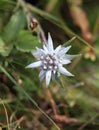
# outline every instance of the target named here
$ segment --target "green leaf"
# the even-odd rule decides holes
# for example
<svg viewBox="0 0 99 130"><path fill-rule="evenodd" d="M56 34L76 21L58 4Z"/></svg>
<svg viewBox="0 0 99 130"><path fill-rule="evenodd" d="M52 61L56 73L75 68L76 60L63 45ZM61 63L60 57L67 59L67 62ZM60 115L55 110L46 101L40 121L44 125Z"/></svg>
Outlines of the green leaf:
<svg viewBox="0 0 99 130"><path fill-rule="evenodd" d="M41 44L38 38L32 35L30 32L26 31L21 31L18 36L17 38L16 47L17 49L23 52L29 52L35 49L36 46L41 46Z"/></svg>
<svg viewBox="0 0 99 130"><path fill-rule="evenodd" d="M8 56L10 52L12 49L12 45L7 46L6 44L5 46L4 40L3 42L2 38L0 38L0 54L3 56Z"/></svg>
<svg viewBox="0 0 99 130"><path fill-rule="evenodd" d="M80 54L72 55L66 54L66 58L70 60L71 60L80 56L82 55Z"/></svg>
<svg viewBox="0 0 99 130"><path fill-rule="evenodd" d="M18 10L14 15L13 14L10 20L4 29L4 30L1 35L2 37L5 42L5 43L9 43L15 39L21 29L24 28L25 24L25 18L24 14L22 10Z"/></svg>
<svg viewBox="0 0 99 130"><path fill-rule="evenodd" d="M75 36L63 44L63 47L70 45L76 38L76 36Z"/></svg>
<svg viewBox="0 0 99 130"><path fill-rule="evenodd" d="M59 76L56 75L55 77L58 82L63 89L64 87L64 86Z"/></svg>

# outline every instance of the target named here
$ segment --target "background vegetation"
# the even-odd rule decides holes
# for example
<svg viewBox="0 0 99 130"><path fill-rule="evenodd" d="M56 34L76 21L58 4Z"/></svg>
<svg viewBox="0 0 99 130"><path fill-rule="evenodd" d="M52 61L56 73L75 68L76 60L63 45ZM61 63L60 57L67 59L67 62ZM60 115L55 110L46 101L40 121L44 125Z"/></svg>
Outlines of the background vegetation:
<svg viewBox="0 0 99 130"><path fill-rule="evenodd" d="M0 130L55 130L59 129L64 130L99 130L99 0L33 0L0 0ZM47 39L48 32L50 32L54 42L54 47L64 43L73 45L69 53L72 54L82 54L82 56L75 58L72 63L67 67L69 71L75 75L72 79L61 75L61 79L64 89L58 81L52 81L49 87L50 88L46 88L45 83L40 83L38 78L39 70L35 69L25 69L25 65L26 66L35 60L31 54L31 51L35 49L36 46L42 47L43 42ZM33 24L32 28L31 28L30 24ZM69 39L70 42L66 43Z"/></svg>

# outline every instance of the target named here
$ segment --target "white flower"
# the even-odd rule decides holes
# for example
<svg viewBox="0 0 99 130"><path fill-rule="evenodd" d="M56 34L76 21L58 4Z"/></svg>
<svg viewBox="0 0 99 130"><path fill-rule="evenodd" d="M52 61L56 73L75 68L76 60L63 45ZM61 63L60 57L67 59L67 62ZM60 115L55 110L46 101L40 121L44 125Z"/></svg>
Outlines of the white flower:
<svg viewBox="0 0 99 130"><path fill-rule="evenodd" d="M41 71L39 75L40 80L41 82L44 78L45 76L46 82L46 86L48 86L50 82L51 78L51 77L55 77L55 75L60 75L60 73L61 73L67 76L73 76L67 69L62 66L70 63L71 63L71 60L76 56L66 54L71 47L71 46L66 47L66 48L61 46L60 44L56 49L54 49L53 44L52 38L51 37L49 33L48 35L48 43L47 45L43 45L43 49L41 49L37 47L36 48L37 51L34 53L33 51L32 53L34 57L38 59L38 61L30 64L25 68L35 68L40 67L41 69Z"/></svg>

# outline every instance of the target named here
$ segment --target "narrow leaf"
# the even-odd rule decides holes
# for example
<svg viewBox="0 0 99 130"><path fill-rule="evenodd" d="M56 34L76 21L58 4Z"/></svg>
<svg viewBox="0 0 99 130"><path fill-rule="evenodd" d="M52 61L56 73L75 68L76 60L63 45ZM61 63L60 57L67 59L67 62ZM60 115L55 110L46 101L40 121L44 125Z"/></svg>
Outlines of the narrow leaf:
<svg viewBox="0 0 99 130"><path fill-rule="evenodd" d="M59 76L56 75L55 77L58 82L63 89L64 87L64 86Z"/></svg>
<svg viewBox="0 0 99 130"><path fill-rule="evenodd" d="M71 44L76 38L75 36L69 40L65 43L64 42L63 47L65 47Z"/></svg>

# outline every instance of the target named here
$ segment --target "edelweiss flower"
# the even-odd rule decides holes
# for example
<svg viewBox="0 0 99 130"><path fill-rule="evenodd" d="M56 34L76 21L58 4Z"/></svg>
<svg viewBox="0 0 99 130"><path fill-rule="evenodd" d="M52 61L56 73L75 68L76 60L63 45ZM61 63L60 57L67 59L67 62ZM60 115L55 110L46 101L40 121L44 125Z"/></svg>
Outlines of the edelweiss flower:
<svg viewBox="0 0 99 130"><path fill-rule="evenodd" d="M35 68L40 67L41 69L41 71L39 75L40 80L41 82L44 78L45 76L46 82L46 86L48 86L50 82L51 78L51 77L55 77L55 75L59 76L60 74L61 73L67 76L73 76L67 69L62 66L70 63L71 63L71 61L74 57L75 56L66 54L71 47L71 46L66 47L66 48L61 46L60 44L56 49L54 49L53 44L52 38L51 37L49 33L48 35L48 43L47 45L43 45L43 49L41 49L37 47L36 48L37 52L36 53L32 52L33 56L38 59L38 61L30 64L25 68Z"/></svg>

